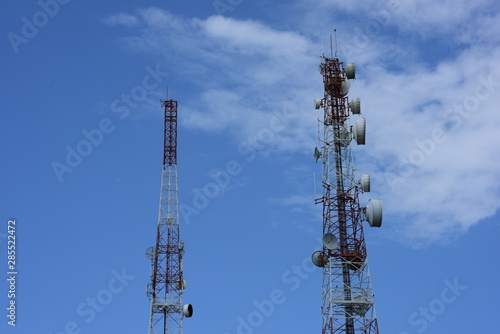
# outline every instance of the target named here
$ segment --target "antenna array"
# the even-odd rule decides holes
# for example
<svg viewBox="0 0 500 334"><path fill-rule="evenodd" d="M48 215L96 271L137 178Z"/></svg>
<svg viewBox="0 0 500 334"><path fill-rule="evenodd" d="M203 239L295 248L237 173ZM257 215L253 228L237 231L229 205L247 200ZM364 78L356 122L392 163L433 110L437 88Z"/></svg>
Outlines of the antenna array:
<svg viewBox="0 0 500 334"><path fill-rule="evenodd" d="M323 196L315 201L323 205L323 249L314 253L311 258L314 264L323 269L322 296L322 334L344 333L351 334L361 334L378 333L378 327L374 304L374 298L368 264L362 221L366 219L371 227L380 227L382 220L382 200L369 200L367 207L360 207L359 194L370 191L370 175L363 175L360 180L356 179L350 143L354 139L358 145L365 145L366 120L358 117L353 126L349 124L351 114L360 114L360 99L354 99L349 103L347 96L350 86L350 79L355 79L355 64L345 66L336 56L331 58L321 57L320 70L323 77L324 87L324 99L315 99L314 104L316 109L324 108L322 145L321 149L315 148L313 160L322 162L322 176Z"/></svg>

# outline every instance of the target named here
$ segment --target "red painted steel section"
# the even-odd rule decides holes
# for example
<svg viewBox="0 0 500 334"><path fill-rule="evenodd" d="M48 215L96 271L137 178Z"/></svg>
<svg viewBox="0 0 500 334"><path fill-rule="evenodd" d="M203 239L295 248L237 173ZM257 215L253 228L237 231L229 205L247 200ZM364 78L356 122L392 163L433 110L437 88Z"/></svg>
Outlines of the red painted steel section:
<svg viewBox="0 0 500 334"><path fill-rule="evenodd" d="M177 101L171 100L167 100L163 102L162 100L164 109L164 153L163 166L172 165L176 165L177 163Z"/></svg>

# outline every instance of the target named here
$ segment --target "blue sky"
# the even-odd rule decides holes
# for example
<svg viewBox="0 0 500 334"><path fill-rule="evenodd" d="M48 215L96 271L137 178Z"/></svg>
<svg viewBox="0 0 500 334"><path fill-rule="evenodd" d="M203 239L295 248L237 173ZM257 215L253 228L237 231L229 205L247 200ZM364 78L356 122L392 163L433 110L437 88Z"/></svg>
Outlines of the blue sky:
<svg viewBox="0 0 500 334"><path fill-rule="evenodd" d="M319 333L321 329L321 272L310 264L310 255L321 246L321 208L314 205L315 181L320 179L321 167L312 160L321 112L313 108L313 98L322 98L322 78L318 71L319 56L329 48L329 36L336 27L340 60L357 64L357 77L348 96L361 98L362 114L367 120L367 145L352 148L357 169L372 176L372 193L362 195L362 205L372 198L384 199L384 221L381 229L365 228L380 333L498 333L494 320L498 309L497 266L500 195L500 117L497 109L500 102L500 4L492 0L452 1L366 0L362 3L331 0L255 1L239 0L164 2L45 0L4 3L1 18L3 67L0 132L2 136L0 249L6 254L7 220L17 219L17 327L7 326L8 281L0 281L1 333L146 333L150 307L145 291L150 269L143 252L154 243L157 220L162 157L162 112L159 101L169 86L169 97L179 101L178 156L182 238L186 241L184 302L194 304L194 317L184 321L185 333ZM7 278L6 255L2 269Z"/></svg>

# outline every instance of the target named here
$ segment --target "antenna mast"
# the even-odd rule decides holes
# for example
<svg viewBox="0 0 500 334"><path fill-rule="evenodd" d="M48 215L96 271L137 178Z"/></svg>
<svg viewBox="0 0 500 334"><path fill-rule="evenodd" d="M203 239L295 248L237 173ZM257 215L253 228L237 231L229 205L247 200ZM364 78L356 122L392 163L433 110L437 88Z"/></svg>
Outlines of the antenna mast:
<svg viewBox="0 0 500 334"><path fill-rule="evenodd" d="M184 243L180 239L180 234L178 212L177 158L177 101L171 100L161 100L164 111L164 146L161 189L160 193L159 214L155 247L151 247L146 251L146 255L151 261L151 282L148 286L147 293L151 303L150 310L149 334L182 334L182 318L191 317L194 309L191 304L182 305L182 294L187 282L183 278L182 260L184 252Z"/></svg>
<svg viewBox="0 0 500 334"><path fill-rule="evenodd" d="M369 200L367 207L360 207L359 194L370 191L370 175L363 175L360 181L356 179L350 144L353 138L359 145L365 145L366 120L358 117L352 127L349 122L350 114L360 114L360 103L358 98L348 102L347 93L350 87L350 80L355 78L355 64L344 65L337 57L331 58L322 57L320 68L324 84L324 99L315 99L315 109L324 109L322 145L321 149L315 148L314 160L322 159L322 176L323 196L316 200L316 204L323 203L323 249L314 253L312 259L314 264L323 269L322 296L322 334L344 333L349 334L379 334L374 304L374 298L368 264L362 220L367 220L371 227L380 227L382 220L382 200Z"/></svg>
<svg viewBox="0 0 500 334"><path fill-rule="evenodd" d="M335 47L335 58L337 58L337 38L336 29L334 29L334 33Z"/></svg>

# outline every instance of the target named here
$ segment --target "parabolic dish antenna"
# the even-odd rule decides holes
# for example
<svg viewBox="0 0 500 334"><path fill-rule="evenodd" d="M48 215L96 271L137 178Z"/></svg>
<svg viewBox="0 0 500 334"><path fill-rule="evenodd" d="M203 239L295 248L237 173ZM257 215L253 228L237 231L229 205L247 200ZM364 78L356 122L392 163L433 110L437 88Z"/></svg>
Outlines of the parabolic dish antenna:
<svg viewBox="0 0 500 334"><path fill-rule="evenodd" d="M383 212L382 207L382 200L380 199L370 199L365 209L365 211L366 219L371 227L380 227L382 223L382 216Z"/></svg>
<svg viewBox="0 0 500 334"><path fill-rule="evenodd" d="M324 267L327 261L327 257L326 254L321 251L317 251L312 254L312 263L318 267Z"/></svg>
<svg viewBox="0 0 500 334"><path fill-rule="evenodd" d="M349 106L351 110L352 114L360 114L360 99L358 98L353 98L349 104Z"/></svg>
<svg viewBox="0 0 500 334"><path fill-rule="evenodd" d="M156 252L154 247L150 247L146 250L145 254L147 259L149 260L153 260L156 256Z"/></svg>
<svg viewBox="0 0 500 334"><path fill-rule="evenodd" d="M349 63L351 64L347 64L345 71L346 73L346 77L349 79L355 79L355 64L353 63Z"/></svg>
<svg viewBox="0 0 500 334"><path fill-rule="evenodd" d="M348 93L351 86L351 84L349 80L345 80L342 82L341 89L341 95L344 96Z"/></svg>
<svg viewBox="0 0 500 334"><path fill-rule="evenodd" d="M360 181L363 192L370 192L370 174L365 174L361 177Z"/></svg>
<svg viewBox="0 0 500 334"><path fill-rule="evenodd" d="M320 109L321 105L321 99L314 99L314 105L315 109Z"/></svg>
<svg viewBox="0 0 500 334"><path fill-rule="evenodd" d="M187 304L183 306L183 315L188 318L192 316L193 314L193 308L192 304Z"/></svg>
<svg viewBox="0 0 500 334"><path fill-rule="evenodd" d="M325 233L322 239L323 246L328 249L332 250L338 247L338 240L334 234L330 233Z"/></svg>
<svg viewBox="0 0 500 334"><path fill-rule="evenodd" d="M177 283L177 288L181 290L183 290L187 288L187 281L184 279L181 280L183 281L179 281ZM181 282L183 283L181 284L180 282Z"/></svg>
<svg viewBox="0 0 500 334"><path fill-rule="evenodd" d="M356 141L358 145L365 145L366 124L366 119L364 118L357 118L353 128L353 132L354 138Z"/></svg>
<svg viewBox="0 0 500 334"><path fill-rule="evenodd" d="M314 158L314 162L317 162L322 155L318 148L316 147L315 146L314 155L313 153Z"/></svg>

